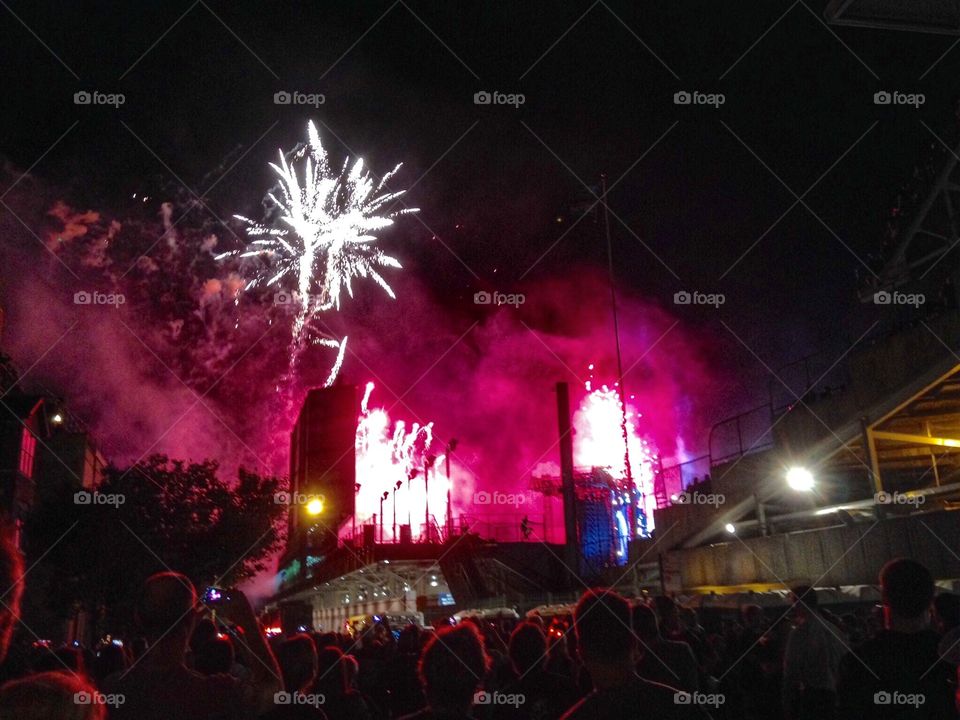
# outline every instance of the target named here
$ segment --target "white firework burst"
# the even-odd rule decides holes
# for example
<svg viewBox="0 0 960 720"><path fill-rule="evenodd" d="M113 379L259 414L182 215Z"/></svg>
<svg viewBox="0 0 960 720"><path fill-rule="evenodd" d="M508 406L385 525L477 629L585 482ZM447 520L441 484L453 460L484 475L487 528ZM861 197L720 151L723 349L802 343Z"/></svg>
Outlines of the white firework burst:
<svg viewBox="0 0 960 720"><path fill-rule="evenodd" d="M295 278L297 311L293 328L293 341L297 352L301 351L309 322L320 312L340 309L343 291L352 298L354 278L371 278L393 299L395 294L380 272L381 268L401 268L399 261L376 248L376 233L392 225L397 216L418 211L415 207L379 215L388 204L401 197L405 191L382 192L385 185L400 168L399 164L378 182L358 158L351 167L348 157L338 173L333 170L313 121L308 124L308 144L295 151L289 163L281 149L279 164L270 163L279 178L279 188L267 193L275 215L268 225L237 215L247 226L247 233L252 239L245 248L219 255L218 259L232 256L244 259L257 258L263 261L247 287L264 286L289 287L289 278ZM341 347L337 365L343 360Z"/></svg>
<svg viewBox="0 0 960 720"><path fill-rule="evenodd" d="M334 173L313 121L308 123L308 144L295 153L291 162L280 152L279 164L270 163L280 179L279 190L268 192L268 198L280 212L274 223L265 225L242 216L234 216L246 223L248 236L254 238L246 248L218 256L260 257L268 263L249 285L274 285L291 274L297 278L297 290L305 311L339 309L342 291L353 297L352 278L373 278L392 298L395 294L377 269L384 267L401 268L400 262L376 248L377 232L392 225L397 216L418 211L412 207L385 215L377 214L384 206L402 196L405 191L381 193L385 185L399 169L399 164L378 182L364 167L362 159L357 159L351 168L347 157L340 172ZM295 163L306 157L302 179Z"/></svg>

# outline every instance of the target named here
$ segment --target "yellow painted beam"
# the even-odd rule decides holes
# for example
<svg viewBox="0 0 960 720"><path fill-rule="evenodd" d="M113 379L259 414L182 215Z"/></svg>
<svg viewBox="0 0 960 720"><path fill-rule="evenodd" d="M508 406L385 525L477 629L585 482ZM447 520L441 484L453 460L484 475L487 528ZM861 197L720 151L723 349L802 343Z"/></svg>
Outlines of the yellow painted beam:
<svg viewBox="0 0 960 720"><path fill-rule="evenodd" d="M871 429L876 427L896 415L911 404L935 388L942 383L947 381L954 375L960 372L960 364L953 366L949 371L926 386L870 424Z"/></svg>
<svg viewBox="0 0 960 720"><path fill-rule="evenodd" d="M883 487L876 444L875 432L870 428L865 419L861 419L861 424L863 432L865 449L870 465L870 476L876 493L882 492Z"/></svg>
<svg viewBox="0 0 960 720"><path fill-rule="evenodd" d="M894 432L875 430L870 430L871 434L874 439L901 442L911 444L929 445L956 448L960 448L960 439L936 437L927 437L929 436Z"/></svg>
<svg viewBox="0 0 960 720"><path fill-rule="evenodd" d="M702 594L715 594L719 595L745 593L752 592L759 593L768 592L776 590L786 590L790 588L781 583L750 583L752 584L730 585L725 586L719 585L697 586L684 588L683 593Z"/></svg>

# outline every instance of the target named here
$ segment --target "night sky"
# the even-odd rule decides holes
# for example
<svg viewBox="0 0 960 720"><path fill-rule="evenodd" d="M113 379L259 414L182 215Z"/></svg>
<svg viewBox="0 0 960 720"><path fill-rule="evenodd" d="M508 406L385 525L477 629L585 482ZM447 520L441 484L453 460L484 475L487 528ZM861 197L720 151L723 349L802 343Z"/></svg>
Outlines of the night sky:
<svg viewBox="0 0 960 720"><path fill-rule="evenodd" d="M8 1L0 11L0 71L5 92L0 152L15 178L22 170L61 188L74 207L123 212L132 192L162 193L183 183L223 219L238 211L255 215L278 147L289 148L302 139L306 119L316 120L325 143L336 156L359 154L379 174L404 161L400 181L421 213L384 241L429 294L469 319L474 291L529 292L537 283L606 264L602 225L590 216L570 229L602 172L609 176L616 283L621 293L661 306L710 338L749 384L765 386L769 376L753 353L772 368L820 348L839 356L879 315L856 300L856 278L878 253L885 210L927 143L954 142L960 55L949 36L828 27L822 19L823 3L634 3L627 2L483 3L416 2L292 3L281 2L43 3ZM676 307L672 296L681 289L726 295L721 309ZM872 95L882 89L925 94L922 108L876 106ZM74 105L73 94L82 90L124 94L120 108ZM473 104L478 90L524 94L520 108ZM274 105L274 92L323 93L320 108ZM675 105L678 90L724 94L721 107ZM525 311L537 319L535 290Z"/></svg>

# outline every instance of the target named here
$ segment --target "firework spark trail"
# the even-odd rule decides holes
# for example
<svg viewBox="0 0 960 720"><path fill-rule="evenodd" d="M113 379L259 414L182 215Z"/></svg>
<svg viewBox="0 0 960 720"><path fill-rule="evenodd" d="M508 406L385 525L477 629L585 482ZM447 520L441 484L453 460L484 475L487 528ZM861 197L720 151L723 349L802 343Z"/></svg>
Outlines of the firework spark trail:
<svg viewBox="0 0 960 720"><path fill-rule="evenodd" d="M375 246L376 233L392 225L397 216L418 211L413 208L378 215L387 204L401 197L405 191L381 192L386 184L400 168L399 164L377 182L359 158L351 165L348 157L339 172L333 170L313 121L308 124L308 143L294 151L289 162L281 149L278 164L270 163L279 178L278 186L267 194L269 224L260 223L239 215L234 216L246 224L248 237L253 238L245 248L218 255L217 259L232 257L261 260L257 274L246 286L284 287L288 278L295 278L296 290L292 297L284 292L274 296L278 302L293 302L297 308L292 327L290 362L287 381L292 381L298 359L309 345L316 344L336 349L337 357L325 384L332 384L343 361L347 338L337 339L315 327L311 322L322 312L340 309L343 291L353 298L353 278L369 278L382 287L389 297L395 298L393 290L378 270L385 267L400 268L399 260L384 253Z"/></svg>

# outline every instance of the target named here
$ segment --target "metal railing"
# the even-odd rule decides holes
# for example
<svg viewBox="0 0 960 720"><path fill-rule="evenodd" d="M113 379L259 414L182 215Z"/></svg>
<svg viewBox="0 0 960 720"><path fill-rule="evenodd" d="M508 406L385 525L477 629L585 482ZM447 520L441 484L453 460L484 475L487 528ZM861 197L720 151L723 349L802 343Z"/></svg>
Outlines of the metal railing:
<svg viewBox="0 0 960 720"><path fill-rule="evenodd" d="M768 394L772 417L777 417L790 409L798 402L798 398L807 401L811 398L828 395L834 392L841 392L849 383L849 375L846 364L836 362L836 357L830 355L825 351L816 351L777 368L768 384Z"/></svg>
<svg viewBox="0 0 960 720"><path fill-rule="evenodd" d="M710 455L704 455L687 461L669 466L660 465L655 484L655 492L658 508L665 507L673 503L672 498L682 493L695 484L703 480L710 474L711 468Z"/></svg>
<svg viewBox="0 0 960 720"><path fill-rule="evenodd" d="M765 403L714 424L708 434L708 454L712 466L740 457L746 454L771 447L773 443L770 431L773 421L773 411L770 403Z"/></svg>
<svg viewBox="0 0 960 720"><path fill-rule="evenodd" d="M473 516L469 515L454 516L449 526L435 518L430 524L421 523L412 528L410 542L415 544L440 543L470 533L483 539L503 542L542 541L548 528L543 515L528 516L524 520L518 516L506 515ZM355 530L348 526L343 527L338 535L339 542L357 547L365 547L365 539L376 545L400 544L402 531L400 524L394 537L392 524L383 525L367 522L356 526Z"/></svg>
<svg viewBox="0 0 960 720"><path fill-rule="evenodd" d="M673 498L710 477L713 469L718 465L774 446L771 431L774 420L772 403L765 403L714 424L708 433L708 454L672 465L659 465L654 491L658 509L673 504Z"/></svg>

